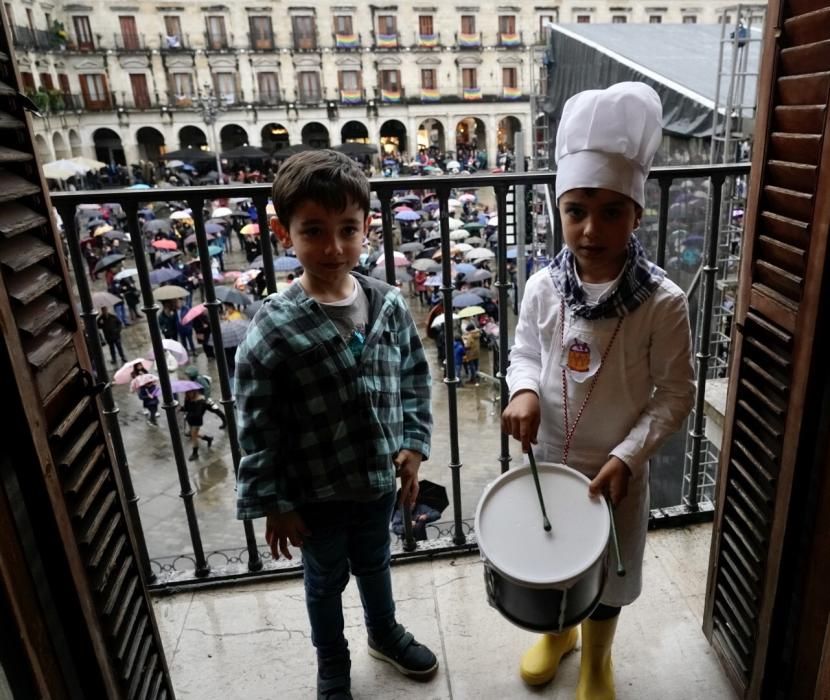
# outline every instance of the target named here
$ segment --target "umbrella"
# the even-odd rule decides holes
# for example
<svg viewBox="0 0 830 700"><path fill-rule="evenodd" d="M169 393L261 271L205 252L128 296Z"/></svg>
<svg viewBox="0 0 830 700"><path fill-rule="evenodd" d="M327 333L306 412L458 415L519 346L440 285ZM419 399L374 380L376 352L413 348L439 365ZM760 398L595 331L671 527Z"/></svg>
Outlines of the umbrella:
<svg viewBox="0 0 830 700"><path fill-rule="evenodd" d="M421 215L417 212L408 208L402 208L396 213L394 218L399 221L413 221L420 220Z"/></svg>
<svg viewBox="0 0 830 700"><path fill-rule="evenodd" d="M244 226L240 229L240 233L244 235L258 235L260 232L258 223L249 223Z"/></svg>
<svg viewBox="0 0 830 700"><path fill-rule="evenodd" d="M459 201L464 202L472 202L476 201L476 195L472 193L462 193L458 198Z"/></svg>
<svg viewBox="0 0 830 700"><path fill-rule="evenodd" d="M494 299L498 296L496 290L484 287L474 287L469 290L470 293L475 294L483 299Z"/></svg>
<svg viewBox="0 0 830 700"><path fill-rule="evenodd" d="M407 259L406 255L397 251L393 251L394 266L406 267L410 265L410 261ZM385 262L385 255L383 254L375 261L377 266L383 266Z"/></svg>
<svg viewBox="0 0 830 700"><path fill-rule="evenodd" d="M225 272L221 275L224 281L231 281L235 280L242 275L242 272L237 270L230 270Z"/></svg>
<svg viewBox="0 0 830 700"><path fill-rule="evenodd" d="M465 257L469 261L477 261L495 258L495 254L492 250L485 248L474 248L466 253Z"/></svg>
<svg viewBox="0 0 830 700"><path fill-rule="evenodd" d="M178 299L187 297L189 293L186 289L175 285L167 285L159 288L154 291L154 298L159 301Z"/></svg>
<svg viewBox="0 0 830 700"><path fill-rule="evenodd" d="M451 217L448 220L449 229L452 231L462 228L464 224L461 220Z"/></svg>
<svg viewBox="0 0 830 700"><path fill-rule="evenodd" d="M125 232L121 231L114 230L105 233L104 238L111 240L128 240L129 236Z"/></svg>
<svg viewBox="0 0 830 700"><path fill-rule="evenodd" d="M430 277L425 281L424 285L428 287L438 287L442 285L442 279L436 275Z"/></svg>
<svg viewBox="0 0 830 700"><path fill-rule="evenodd" d="M481 282L492 278L492 273L486 270L480 269L476 269L475 271L465 276L465 280L468 282Z"/></svg>
<svg viewBox="0 0 830 700"><path fill-rule="evenodd" d="M459 253L466 253L472 251L473 247L466 243L461 242L459 243L454 243L451 248L451 252L454 254Z"/></svg>
<svg viewBox="0 0 830 700"><path fill-rule="evenodd" d="M440 242L441 238L441 234L435 233L426 237L423 241L425 245L433 241Z"/></svg>
<svg viewBox="0 0 830 700"><path fill-rule="evenodd" d="M150 185L149 185L145 183L137 183L128 187L127 189L134 190L146 190L151 189Z"/></svg>
<svg viewBox="0 0 830 700"><path fill-rule="evenodd" d="M445 166L448 170L451 169L460 169L461 165L459 161L455 160L450 160L445 162Z"/></svg>
<svg viewBox="0 0 830 700"><path fill-rule="evenodd" d="M265 151L256 147L248 145L243 145L221 153L222 157L230 160L239 159L259 159L266 158L270 155Z"/></svg>
<svg viewBox="0 0 830 700"><path fill-rule="evenodd" d="M192 219L192 213L188 210L179 210L181 211L176 211L171 214L169 218L172 220L177 220Z"/></svg>
<svg viewBox="0 0 830 700"><path fill-rule="evenodd" d="M182 344L175 340L166 338L162 340L162 344L165 351L173 356L179 365L183 365L188 364L189 360L188 352Z"/></svg>
<svg viewBox="0 0 830 700"><path fill-rule="evenodd" d="M477 236L471 236L466 239L466 243L467 243L473 246L478 246L483 244L484 240Z"/></svg>
<svg viewBox="0 0 830 700"><path fill-rule="evenodd" d="M115 280L121 280L127 278L132 277L138 274L137 268L126 268L116 274L114 277Z"/></svg>
<svg viewBox="0 0 830 700"><path fill-rule="evenodd" d="M190 391L199 391L204 392L204 387L196 381L175 379L170 382L171 389L173 393L184 393Z"/></svg>
<svg viewBox="0 0 830 700"><path fill-rule="evenodd" d="M223 246L216 245L212 245L208 247L209 255L212 257L220 255L224 253L225 251Z"/></svg>
<svg viewBox="0 0 830 700"><path fill-rule="evenodd" d="M84 171L98 171L107 166L107 164L103 162L81 156L77 156L69 159L69 161L84 169Z"/></svg>
<svg viewBox="0 0 830 700"><path fill-rule="evenodd" d="M130 381L130 390L134 392L139 388L147 384L154 383L158 383L158 376L148 373L145 374L141 374L136 377Z"/></svg>
<svg viewBox="0 0 830 700"><path fill-rule="evenodd" d="M398 282L405 283L412 280L412 276L407 271L402 268L395 268L395 280ZM385 268L381 267L377 267L370 272L372 277L385 281L387 280L386 275Z"/></svg>
<svg viewBox="0 0 830 700"><path fill-rule="evenodd" d="M433 320L430 325L431 328L435 328L445 323L444 313L440 313ZM458 320L460 318L454 312L451 317L452 321Z"/></svg>
<svg viewBox="0 0 830 700"><path fill-rule="evenodd" d="M225 286L218 286L215 288L216 298L224 302L232 304L236 306L245 306L251 303L251 298L247 295L233 288Z"/></svg>
<svg viewBox="0 0 830 700"><path fill-rule="evenodd" d="M210 220L205 223L205 232L211 236L214 236L218 234L223 234L225 230L224 226L218 223L213 222Z"/></svg>
<svg viewBox="0 0 830 700"><path fill-rule="evenodd" d="M465 275L465 278L469 274L474 272L478 269L475 266L469 263L460 263L456 265L456 269L457 273L461 273Z"/></svg>
<svg viewBox="0 0 830 700"><path fill-rule="evenodd" d="M181 276L181 272L168 268L161 268L149 272L149 277L151 284L162 284L178 278Z"/></svg>
<svg viewBox="0 0 830 700"><path fill-rule="evenodd" d="M185 165L184 161L173 159L175 160L168 160L166 165L170 168L178 168Z"/></svg>
<svg viewBox="0 0 830 700"><path fill-rule="evenodd" d="M214 209L211 215L211 218L218 218L230 216L234 213L227 207L218 207Z"/></svg>
<svg viewBox="0 0 830 700"><path fill-rule="evenodd" d="M126 384L131 382L134 369L137 364L140 364L146 369L155 362L153 359L137 358L126 363L118 370L113 375L112 380L114 384Z"/></svg>
<svg viewBox="0 0 830 700"><path fill-rule="evenodd" d="M457 314L457 318L462 319L468 318L486 313L486 310L480 306L476 305L471 305L473 306L468 306L460 310Z"/></svg>
<svg viewBox="0 0 830 700"><path fill-rule="evenodd" d="M453 298L452 304L454 308L461 308L478 305L481 301L481 297L475 294L468 292L464 292L459 294Z"/></svg>
<svg viewBox="0 0 830 700"><path fill-rule="evenodd" d="M186 313L182 319L182 324L187 324L191 323L194 319L206 312L206 306L202 303L201 303L194 306Z"/></svg>
<svg viewBox="0 0 830 700"><path fill-rule="evenodd" d="M297 153L304 152L304 151L313 150L313 147L300 143L302 144L296 144L284 147L272 154L272 158L280 159L287 158Z"/></svg>
<svg viewBox="0 0 830 700"><path fill-rule="evenodd" d="M182 252L178 250L174 251L168 251L162 252L158 254L159 260L163 263L176 258L182 255Z"/></svg>
<svg viewBox="0 0 830 700"><path fill-rule="evenodd" d="M65 159L55 161L44 164L42 168L44 176L48 179L61 180L65 180L77 175L84 174L87 170Z"/></svg>
<svg viewBox="0 0 830 700"><path fill-rule="evenodd" d="M114 227L108 224L103 224L96 227L92 234L95 236L99 236L114 230Z"/></svg>
<svg viewBox="0 0 830 700"><path fill-rule="evenodd" d="M151 245L154 248L160 250L177 250L178 247L175 241L168 239L160 239L152 242Z"/></svg>
<svg viewBox="0 0 830 700"><path fill-rule="evenodd" d="M227 348L235 347L239 345L245 337L250 321L238 319L220 323L220 330L222 347Z"/></svg>
<svg viewBox="0 0 830 700"><path fill-rule="evenodd" d="M402 244L399 248L400 252L406 253L407 252L419 252L425 248L423 244L416 242L409 242Z"/></svg>
<svg viewBox="0 0 830 700"><path fill-rule="evenodd" d="M435 261L425 258L421 258L414 261L411 265L413 269L428 272L441 270L441 265Z"/></svg>
<svg viewBox="0 0 830 700"><path fill-rule="evenodd" d="M159 231L168 231L169 233L171 227L168 219L154 219L156 220L149 221L144 224L144 233L155 233Z"/></svg>
<svg viewBox="0 0 830 700"><path fill-rule="evenodd" d="M302 263L297 258L289 256L282 256L284 257L279 257L274 260L274 271L292 271L302 267Z"/></svg>
<svg viewBox="0 0 830 700"><path fill-rule="evenodd" d="M447 206L450 208L454 208L461 207L463 203L458 200L459 199L450 198L449 200L448 198Z"/></svg>
<svg viewBox="0 0 830 700"><path fill-rule="evenodd" d="M468 222L463 225L463 229L470 231L477 231L485 227L483 224L476 222Z"/></svg>
<svg viewBox="0 0 830 700"><path fill-rule="evenodd" d="M124 254L111 254L100 259L95 266L94 271L96 273L107 269L119 263L126 258Z"/></svg>
<svg viewBox="0 0 830 700"><path fill-rule="evenodd" d="M462 228L451 232L449 236L451 240L456 241L464 240L469 236L469 232Z"/></svg>
<svg viewBox="0 0 830 700"><path fill-rule="evenodd" d="M377 147L374 145L356 142L348 142L334 147L333 150L338 151L347 155L354 156L372 155L377 153Z"/></svg>
<svg viewBox="0 0 830 700"><path fill-rule="evenodd" d="M205 227L207 231L207 226L213 226L218 227L215 232L222 232L226 231L227 227L229 226L229 222L225 219L221 218L209 218L205 223Z"/></svg>
<svg viewBox="0 0 830 700"><path fill-rule="evenodd" d="M169 161L174 160L178 160L186 162L202 162L215 161L217 155L209 151L205 151L198 148L187 148L168 152L159 156L159 159Z"/></svg>
<svg viewBox="0 0 830 700"><path fill-rule="evenodd" d="M262 307L263 301L261 300L254 301L246 307L243 312L249 319L253 319L253 318L257 311Z"/></svg>
<svg viewBox="0 0 830 700"><path fill-rule="evenodd" d="M184 244L188 245L197 243L197 234L191 234L184 239ZM209 241L215 240L216 236L214 234L206 232L206 239Z"/></svg>
<svg viewBox="0 0 830 700"><path fill-rule="evenodd" d="M116 304L121 303L122 299L115 295L104 291L92 293L92 304L94 308L107 307L111 307Z"/></svg>
<svg viewBox="0 0 830 700"><path fill-rule="evenodd" d="M489 219L488 218L487 226L490 227L494 227L498 226L499 223L498 216L494 216Z"/></svg>
<svg viewBox="0 0 830 700"><path fill-rule="evenodd" d="M446 488L429 480L424 479L419 481L419 493L416 502L427 506L439 512L443 512L449 506L449 501Z"/></svg>

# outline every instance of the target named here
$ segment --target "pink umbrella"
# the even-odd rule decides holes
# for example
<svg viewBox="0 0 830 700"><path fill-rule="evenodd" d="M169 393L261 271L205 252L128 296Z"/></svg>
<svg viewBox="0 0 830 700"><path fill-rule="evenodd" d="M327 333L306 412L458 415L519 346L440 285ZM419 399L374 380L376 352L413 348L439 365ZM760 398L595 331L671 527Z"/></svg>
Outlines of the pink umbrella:
<svg viewBox="0 0 830 700"><path fill-rule="evenodd" d="M162 250L177 250L178 246L174 241L167 239L161 239L152 242L152 247Z"/></svg>
<svg viewBox="0 0 830 700"><path fill-rule="evenodd" d="M191 308L185 315L182 320L182 324L187 324L193 321L197 317L201 315L206 312L206 308L204 304L200 303Z"/></svg>
<svg viewBox="0 0 830 700"><path fill-rule="evenodd" d="M227 281L238 279L237 278L242 275L242 271L233 270L225 271L223 275L224 280Z"/></svg>
<svg viewBox="0 0 830 700"><path fill-rule="evenodd" d="M130 390L135 393L139 388L147 384L152 383L158 383L158 377L152 374L142 374L133 379L130 383Z"/></svg>
<svg viewBox="0 0 830 700"><path fill-rule="evenodd" d="M411 264L406 255L400 252L395 251L393 256L394 260L394 266L399 267L406 267ZM385 255L381 255L376 261L376 265L380 267L384 265Z"/></svg>
<svg viewBox="0 0 830 700"><path fill-rule="evenodd" d="M137 364L141 364L146 371L154 363L154 359L138 358L128 362L113 374L113 384L125 384L130 383L134 369Z"/></svg>

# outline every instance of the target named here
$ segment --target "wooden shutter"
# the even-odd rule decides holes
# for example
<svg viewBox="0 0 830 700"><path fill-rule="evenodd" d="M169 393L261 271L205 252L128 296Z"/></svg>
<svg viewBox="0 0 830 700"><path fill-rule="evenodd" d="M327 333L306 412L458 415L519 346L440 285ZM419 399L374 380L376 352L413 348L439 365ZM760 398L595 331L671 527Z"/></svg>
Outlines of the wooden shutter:
<svg viewBox="0 0 830 700"><path fill-rule="evenodd" d="M134 16L119 16L120 29L122 35L123 47L128 50L135 50L139 49L140 45L137 29L136 20Z"/></svg>
<svg viewBox="0 0 830 700"><path fill-rule="evenodd" d="M422 36L429 36L433 35L433 15L419 15L419 34Z"/></svg>
<svg viewBox="0 0 830 700"><path fill-rule="evenodd" d="M139 109L150 109L150 100L146 75L142 73L138 74L129 74L131 84L135 107Z"/></svg>
<svg viewBox="0 0 830 700"><path fill-rule="evenodd" d="M822 644L810 653L796 607L812 610L812 625L819 609L822 634L830 601L809 594L810 584L828 590L827 578L820 576L822 562L803 560L819 519L817 514L829 507L827 479L816 475L815 447L826 430L829 411L821 396L827 385L826 345L819 345L830 321L826 304L830 195L830 124L828 120L828 93L830 89L830 7L820 0L774 0L768 7L758 99L758 115L746 219L727 412L719 471L716 516L703 626L737 688L746 698L812 698ZM813 548L826 567L828 562L827 540ZM822 579L810 582L805 570ZM803 692L791 690L800 682Z"/></svg>
<svg viewBox="0 0 830 700"><path fill-rule="evenodd" d="M40 588L35 595L56 602L51 611L44 606L37 612L50 623L43 628L51 638L36 641L34 655L56 640L63 640L59 674L69 688L66 694L46 692L46 682L37 697L56 697L173 699L173 692L150 600L139 570L140 551L124 489L103 420L101 400L113 411L109 388L101 394L93 375L62 243L51 217L52 203L34 150L32 122L16 95L19 85L5 20L0 16L0 270L0 323L4 344L0 353L5 433L0 484L0 536L4 558L14 548L7 546L15 536L40 557L35 567L30 560L16 562L27 567ZM0 585L15 595L21 578L1 576ZM4 644L22 644L3 627ZM7 506L11 483L17 499L11 511ZM42 631L34 619L27 627L30 632ZM63 213L70 223L75 209Z"/></svg>

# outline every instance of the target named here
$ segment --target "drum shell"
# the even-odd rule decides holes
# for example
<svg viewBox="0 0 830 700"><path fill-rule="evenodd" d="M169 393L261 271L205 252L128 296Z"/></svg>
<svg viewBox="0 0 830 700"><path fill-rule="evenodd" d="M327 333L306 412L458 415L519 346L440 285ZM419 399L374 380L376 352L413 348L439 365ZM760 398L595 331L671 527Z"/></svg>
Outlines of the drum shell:
<svg viewBox="0 0 830 700"><path fill-rule="evenodd" d="M606 580L608 564L608 549L605 554L581 576L568 586L559 588L537 588L518 583L503 575L484 560L484 579L489 604L515 625L532 632L545 633L560 633L579 624L588 617L598 606Z"/></svg>

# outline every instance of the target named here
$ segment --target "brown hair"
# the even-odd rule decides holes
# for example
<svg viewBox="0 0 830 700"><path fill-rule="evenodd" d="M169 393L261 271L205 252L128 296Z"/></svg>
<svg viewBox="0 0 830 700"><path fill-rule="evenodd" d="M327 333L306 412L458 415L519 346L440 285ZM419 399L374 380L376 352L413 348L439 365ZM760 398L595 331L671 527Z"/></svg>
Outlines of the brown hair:
<svg viewBox="0 0 830 700"><path fill-rule="evenodd" d="M296 209L304 200L311 200L330 210L342 212L350 201L356 203L367 215L369 211L370 193L369 181L358 165L344 154L328 149L316 149L296 154L288 158L279 170L272 186L272 200L280 223L287 229Z"/></svg>

